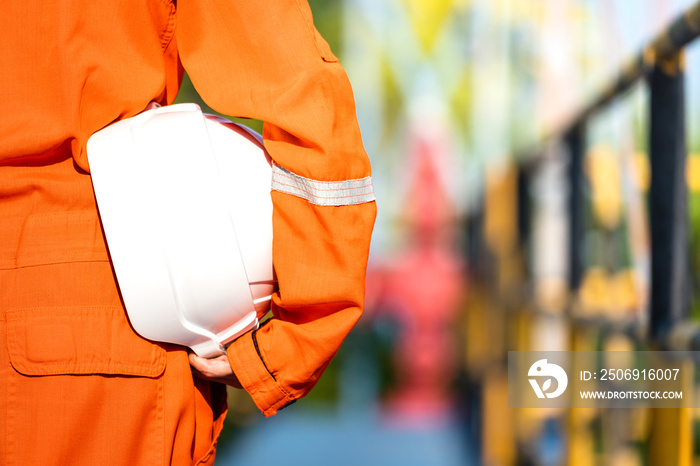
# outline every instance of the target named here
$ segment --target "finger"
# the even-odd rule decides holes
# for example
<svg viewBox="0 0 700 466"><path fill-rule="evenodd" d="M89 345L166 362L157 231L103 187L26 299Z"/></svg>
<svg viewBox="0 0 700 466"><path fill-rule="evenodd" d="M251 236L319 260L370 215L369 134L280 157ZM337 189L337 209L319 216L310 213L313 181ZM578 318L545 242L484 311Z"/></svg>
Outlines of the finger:
<svg viewBox="0 0 700 466"><path fill-rule="evenodd" d="M189 352L189 361L192 368L192 372L195 377L207 380L226 384L236 388L242 388L242 387L231 367L226 355L222 355L215 358L203 358Z"/></svg>
<svg viewBox="0 0 700 466"><path fill-rule="evenodd" d="M191 352L189 356L190 365L195 369L205 376L211 378L223 377L232 373L228 360L225 355L214 358L203 358Z"/></svg>

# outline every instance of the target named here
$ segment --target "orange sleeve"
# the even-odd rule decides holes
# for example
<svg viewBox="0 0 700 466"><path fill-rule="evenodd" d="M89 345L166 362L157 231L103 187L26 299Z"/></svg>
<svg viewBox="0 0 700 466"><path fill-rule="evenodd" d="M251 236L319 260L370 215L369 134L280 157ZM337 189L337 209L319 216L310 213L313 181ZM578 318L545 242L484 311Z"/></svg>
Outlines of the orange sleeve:
<svg viewBox="0 0 700 466"><path fill-rule="evenodd" d="M356 118L353 95L346 74L313 24L310 8L305 0L281 0L274 2L258 0L178 0L176 36L182 62L202 98L213 108L222 113L263 120L265 145L276 165L297 178L335 186L369 179L371 184L369 160L363 148ZM256 332L247 334L234 342L228 349L229 360L234 371L261 411L268 417L292 401L308 394L363 311L365 273L371 233L376 215L376 205L371 199L340 205L322 205L301 196L273 189L273 258L280 289L273 298L273 317Z"/></svg>

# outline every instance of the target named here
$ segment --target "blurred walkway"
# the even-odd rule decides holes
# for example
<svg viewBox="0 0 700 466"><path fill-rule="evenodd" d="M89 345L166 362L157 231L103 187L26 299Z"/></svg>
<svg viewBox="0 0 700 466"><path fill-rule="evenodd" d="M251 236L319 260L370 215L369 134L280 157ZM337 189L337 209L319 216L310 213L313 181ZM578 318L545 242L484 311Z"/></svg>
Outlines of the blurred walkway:
<svg viewBox="0 0 700 466"><path fill-rule="evenodd" d="M217 466L241 465L250 466L298 465L303 466L375 466L467 466L476 464L467 444L467 440L456 422L446 421L434 426L404 427L387 422L374 411L351 412L311 411L306 407L293 405L271 418L260 422L242 433L229 445L222 445L216 461Z"/></svg>

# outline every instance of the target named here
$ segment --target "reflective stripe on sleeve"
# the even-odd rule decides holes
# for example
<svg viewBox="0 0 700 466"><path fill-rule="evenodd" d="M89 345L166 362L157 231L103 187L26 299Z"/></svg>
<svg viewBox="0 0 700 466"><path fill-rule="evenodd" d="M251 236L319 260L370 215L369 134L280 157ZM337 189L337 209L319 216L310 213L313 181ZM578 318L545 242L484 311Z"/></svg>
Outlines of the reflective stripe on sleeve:
<svg viewBox="0 0 700 466"><path fill-rule="evenodd" d="M297 196L317 205L324 206L335 206L354 205L374 201L375 199L371 177L351 180L326 182L309 179L298 175L278 165L273 164L272 171L272 189L281 192Z"/></svg>

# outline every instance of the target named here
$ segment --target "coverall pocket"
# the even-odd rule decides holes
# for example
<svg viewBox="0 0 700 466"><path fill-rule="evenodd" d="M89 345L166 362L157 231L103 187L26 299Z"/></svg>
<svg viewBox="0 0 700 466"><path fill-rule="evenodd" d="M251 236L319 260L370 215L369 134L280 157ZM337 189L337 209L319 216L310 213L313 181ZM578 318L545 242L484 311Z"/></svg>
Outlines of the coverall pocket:
<svg viewBox="0 0 700 466"><path fill-rule="evenodd" d="M7 372L7 404L6 459L8 465L63 465L104 464L117 465L164 464L163 403L162 375L166 365L165 349L141 338L132 331L121 308L109 306L77 306L8 310L5 317L8 356L10 367Z"/></svg>
<svg viewBox="0 0 700 466"><path fill-rule="evenodd" d="M67 375L82 375L93 374L156 377L162 374L165 368L165 351L160 347L138 336L127 324L123 309L109 306L86 306L82 307L55 307L6 311L8 353L13 368L21 374L28 376Z"/></svg>

